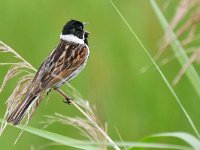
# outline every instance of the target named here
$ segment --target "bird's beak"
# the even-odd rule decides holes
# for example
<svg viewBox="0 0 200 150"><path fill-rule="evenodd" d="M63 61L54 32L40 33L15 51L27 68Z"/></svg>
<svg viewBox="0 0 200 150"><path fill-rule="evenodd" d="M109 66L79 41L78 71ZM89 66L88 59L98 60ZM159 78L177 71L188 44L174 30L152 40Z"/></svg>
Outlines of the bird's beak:
<svg viewBox="0 0 200 150"><path fill-rule="evenodd" d="M86 33L87 35L91 33L87 31L85 31L85 35Z"/></svg>

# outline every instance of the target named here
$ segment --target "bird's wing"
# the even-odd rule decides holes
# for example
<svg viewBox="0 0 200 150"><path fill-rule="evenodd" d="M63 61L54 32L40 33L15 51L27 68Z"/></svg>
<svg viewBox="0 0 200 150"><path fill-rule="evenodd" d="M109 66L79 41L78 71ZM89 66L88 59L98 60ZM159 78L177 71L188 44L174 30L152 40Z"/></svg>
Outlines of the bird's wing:
<svg viewBox="0 0 200 150"><path fill-rule="evenodd" d="M33 83L39 81L40 81L40 87L43 89L51 88L60 82L66 82L72 78L79 70L85 63L86 60L88 56L88 51L87 46L78 44L69 43L62 41L59 45L51 54L45 61L41 66L33 81Z"/></svg>

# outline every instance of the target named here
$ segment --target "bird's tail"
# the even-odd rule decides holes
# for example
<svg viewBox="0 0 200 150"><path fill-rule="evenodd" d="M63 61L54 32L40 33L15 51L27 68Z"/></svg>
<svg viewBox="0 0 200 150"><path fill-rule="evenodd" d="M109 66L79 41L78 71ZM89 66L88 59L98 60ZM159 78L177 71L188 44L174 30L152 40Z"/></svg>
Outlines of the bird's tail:
<svg viewBox="0 0 200 150"><path fill-rule="evenodd" d="M7 120L8 123L12 123L14 125L18 125L23 119L29 109L30 106L31 108L31 106L36 98L37 98L37 96L33 96L27 95L29 96L26 96L24 100L14 109L8 117Z"/></svg>

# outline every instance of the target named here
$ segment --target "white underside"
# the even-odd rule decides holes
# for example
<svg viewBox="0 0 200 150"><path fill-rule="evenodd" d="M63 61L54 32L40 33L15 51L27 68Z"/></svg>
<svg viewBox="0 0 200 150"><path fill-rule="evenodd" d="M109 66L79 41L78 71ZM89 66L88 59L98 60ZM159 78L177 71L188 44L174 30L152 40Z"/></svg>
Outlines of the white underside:
<svg viewBox="0 0 200 150"><path fill-rule="evenodd" d="M66 41L75 43L80 44L84 44L84 40L77 37L71 34L67 35L62 35L61 33L60 38L60 39Z"/></svg>

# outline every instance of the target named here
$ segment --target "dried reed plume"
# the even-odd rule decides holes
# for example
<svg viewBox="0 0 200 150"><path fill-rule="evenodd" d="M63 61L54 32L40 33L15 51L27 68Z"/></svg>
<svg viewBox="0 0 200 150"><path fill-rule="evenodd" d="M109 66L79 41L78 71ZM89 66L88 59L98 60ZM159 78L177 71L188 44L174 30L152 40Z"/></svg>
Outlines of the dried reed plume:
<svg viewBox="0 0 200 150"><path fill-rule="evenodd" d="M5 128L7 124L6 120L9 115L17 106L23 99L23 98L27 93L32 79L36 70L17 53L11 48L2 42L0 40L0 53L10 53L19 60L18 61L17 63L0 63L1 67L3 65L10 65L10 69L7 72L5 76L2 84L0 88L0 93L1 93L6 85L7 82L14 77L21 74L21 73L25 73L24 74L21 78L19 78L16 86L14 90L7 100L6 102L7 104L7 109L4 116L4 120L1 126L0 134L2 134L2 133ZM37 108L35 103L30 112L28 116L27 121L29 120L33 113L36 108ZM41 97L40 95L37 101L39 102Z"/></svg>
<svg viewBox="0 0 200 150"><path fill-rule="evenodd" d="M87 138L91 140L103 144L100 144L100 148L104 150L107 148L105 143L104 145L103 143L108 142L112 145L114 149L119 150L121 150L120 149L107 134L104 128L101 126L96 117L93 110L90 105L88 101L82 99L80 95L76 89L72 87L69 83L67 83L68 87L72 90L72 94L74 101L71 101L72 105L77 108L77 110L81 112L84 116L86 118L77 117L71 118L73 117L67 117L63 115L57 113L53 116L48 116L48 121L47 119L46 125L50 125L52 123L57 121L58 122L66 124L72 125L84 134ZM37 70L23 58L14 50L10 47L0 41L0 53L10 53L19 60L18 61L17 63L0 63L0 67L4 65L9 65L11 66L4 78L2 85L0 87L0 93L1 93L6 85L7 81L16 76L21 74L21 76L18 80L17 84L11 95L9 97L6 102L7 104L7 109L4 116L4 119L1 126L0 133L1 135L4 130L7 124L6 120L8 116L16 107L23 99L23 98L27 93L34 75ZM43 96L46 94L46 90L38 96L37 100L31 107L31 108L27 114L26 113L25 125L27 125L31 117L41 101ZM59 93L63 96L67 95L63 92L63 91L59 90Z"/></svg>
<svg viewBox="0 0 200 150"><path fill-rule="evenodd" d="M168 35L169 31L173 31L186 51L190 50L188 49L193 49L193 51L189 51L191 54L188 56L190 57L188 62L185 62L185 65L181 68L179 72L176 76L173 81L173 85L176 85L182 76L188 68L192 63L199 60L200 56L200 47L194 47L194 43L196 44L200 44L199 39L200 39L200 35L197 34L197 28L200 22L200 1L198 0L181 0L178 5L174 14L170 22L169 26L162 39L160 48L155 56L155 60L158 60L163 53L171 43L172 38ZM161 65L168 63L168 62L173 59L165 59L164 64L162 59ZM170 8L170 3L167 3L167 5L165 5L165 11L166 13L169 6ZM180 57L182 56L180 56L176 56L172 58ZM168 1L166 2L170 2L172 1Z"/></svg>

